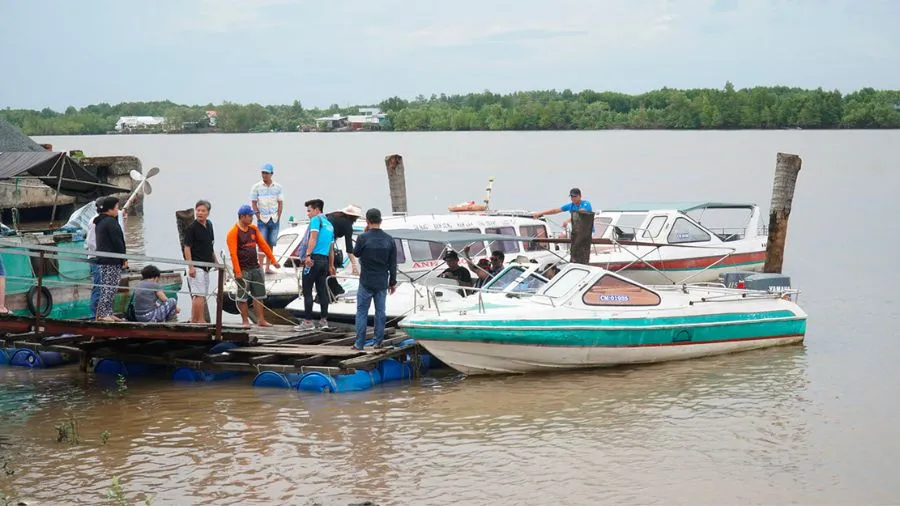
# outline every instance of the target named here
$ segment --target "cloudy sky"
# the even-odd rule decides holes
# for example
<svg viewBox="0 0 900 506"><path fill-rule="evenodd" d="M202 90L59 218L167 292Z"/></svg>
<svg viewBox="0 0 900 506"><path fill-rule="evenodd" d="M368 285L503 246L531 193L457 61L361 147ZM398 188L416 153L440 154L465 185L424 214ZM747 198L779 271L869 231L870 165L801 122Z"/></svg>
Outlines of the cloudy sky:
<svg viewBox="0 0 900 506"><path fill-rule="evenodd" d="M0 107L27 108L82 106L92 103L166 99L189 104L232 102L271 104L300 100L307 106L347 105L376 102L395 95L407 98L435 93L462 93L487 89L497 92L534 89L611 90L635 93L663 87L722 87L727 79L739 87L780 84L851 91L866 86L897 89L900 85L900 0L217 0L0 0L0 64L5 78L0 86Z"/></svg>

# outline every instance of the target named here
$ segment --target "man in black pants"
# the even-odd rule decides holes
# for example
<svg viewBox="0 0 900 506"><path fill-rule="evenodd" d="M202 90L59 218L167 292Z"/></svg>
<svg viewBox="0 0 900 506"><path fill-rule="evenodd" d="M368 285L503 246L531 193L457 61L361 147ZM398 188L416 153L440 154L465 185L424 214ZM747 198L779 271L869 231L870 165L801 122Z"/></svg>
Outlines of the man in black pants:
<svg viewBox="0 0 900 506"><path fill-rule="evenodd" d="M330 328L327 321L329 300L327 285L327 277L336 273L334 265L334 229L332 224L322 213L324 202L320 199L314 199L305 202L310 220L306 236L298 249L301 255L301 261L304 266L302 281L302 286L305 314L305 320L295 328L299 330L310 330L315 328L312 319L312 310L314 301L312 291L314 285L319 296L321 318L319 328L325 330Z"/></svg>

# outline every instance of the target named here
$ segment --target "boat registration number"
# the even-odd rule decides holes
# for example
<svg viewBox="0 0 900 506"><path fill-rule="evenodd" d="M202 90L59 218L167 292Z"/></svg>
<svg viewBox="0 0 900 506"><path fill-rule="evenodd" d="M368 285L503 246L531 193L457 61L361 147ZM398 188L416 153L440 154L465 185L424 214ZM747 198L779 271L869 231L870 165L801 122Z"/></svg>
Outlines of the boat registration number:
<svg viewBox="0 0 900 506"><path fill-rule="evenodd" d="M626 295L607 294L603 294L599 296L599 300L603 302L630 302L630 297Z"/></svg>

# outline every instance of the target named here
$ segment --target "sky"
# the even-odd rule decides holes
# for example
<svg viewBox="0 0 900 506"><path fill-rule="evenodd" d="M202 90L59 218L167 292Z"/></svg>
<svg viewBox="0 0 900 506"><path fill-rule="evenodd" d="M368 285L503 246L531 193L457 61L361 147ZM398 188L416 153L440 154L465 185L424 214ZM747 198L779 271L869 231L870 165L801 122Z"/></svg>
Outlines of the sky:
<svg viewBox="0 0 900 506"><path fill-rule="evenodd" d="M900 0L415 0L0 0L0 108L62 109L104 102L167 100L185 104L236 103L288 104L298 99L306 108L374 104L393 96L410 99L418 95L467 93L488 90L498 93L537 89L617 91L636 94L659 88L722 88L727 80L738 88L762 85L782 85L850 91L869 86L879 89L900 89Z"/></svg>

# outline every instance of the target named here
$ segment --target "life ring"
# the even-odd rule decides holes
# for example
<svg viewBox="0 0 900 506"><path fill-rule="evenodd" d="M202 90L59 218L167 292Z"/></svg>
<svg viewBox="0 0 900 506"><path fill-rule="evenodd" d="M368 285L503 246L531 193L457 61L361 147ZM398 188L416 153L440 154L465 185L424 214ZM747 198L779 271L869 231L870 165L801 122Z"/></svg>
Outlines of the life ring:
<svg viewBox="0 0 900 506"><path fill-rule="evenodd" d="M46 317L51 313L53 306L53 301L51 293L47 287L41 286L41 304L42 302L41 316ZM26 306L33 316L37 314L37 302L36 300L37 286L32 286L26 293Z"/></svg>

